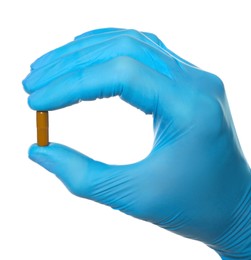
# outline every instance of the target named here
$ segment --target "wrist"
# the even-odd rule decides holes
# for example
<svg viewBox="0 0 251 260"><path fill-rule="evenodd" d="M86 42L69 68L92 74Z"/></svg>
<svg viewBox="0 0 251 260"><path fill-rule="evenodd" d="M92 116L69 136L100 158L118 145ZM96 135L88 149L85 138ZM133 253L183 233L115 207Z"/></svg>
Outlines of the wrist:
<svg viewBox="0 0 251 260"><path fill-rule="evenodd" d="M224 233L213 246L208 245L218 253L223 260L251 260L251 171L249 167L248 171L249 177L249 181L246 186L241 200L238 205L236 210L232 215L232 220L228 228Z"/></svg>

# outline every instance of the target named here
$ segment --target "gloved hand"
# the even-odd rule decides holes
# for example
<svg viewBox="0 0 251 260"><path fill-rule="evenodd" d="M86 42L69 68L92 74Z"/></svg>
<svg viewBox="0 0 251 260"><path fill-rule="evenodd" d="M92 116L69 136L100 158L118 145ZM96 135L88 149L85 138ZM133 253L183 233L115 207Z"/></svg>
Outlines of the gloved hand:
<svg viewBox="0 0 251 260"><path fill-rule="evenodd" d="M171 52L154 34L137 32L136 30L112 29L96 30L83 34L68 44L44 55L31 65L32 71L23 82L24 88L30 94L28 102L33 110L56 110L82 101L119 95L121 99L138 108L147 114L152 114L155 134L155 141L151 152L145 159L134 164L115 166L96 161L68 147L53 143L46 147L30 146L29 155L31 159L56 175L73 194L108 205L125 213L150 222L183 236L202 241L215 250L224 259L251 259L251 171L242 153L234 127L222 81L216 76L200 69Z"/></svg>

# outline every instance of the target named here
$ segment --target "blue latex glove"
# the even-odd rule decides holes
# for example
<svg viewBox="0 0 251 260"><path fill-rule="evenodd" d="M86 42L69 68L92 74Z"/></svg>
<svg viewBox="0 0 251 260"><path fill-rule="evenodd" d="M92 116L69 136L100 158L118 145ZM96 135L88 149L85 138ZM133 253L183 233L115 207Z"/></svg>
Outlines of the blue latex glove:
<svg viewBox="0 0 251 260"><path fill-rule="evenodd" d="M91 31L80 36L70 43L44 55L31 65L32 70L23 82L24 88L30 95L28 101L31 108L35 110L50 110L59 109L77 103L81 100L92 100L119 95L121 99L138 108L147 114L153 114L155 140L151 153L142 161L128 165L115 166L96 161L68 147L58 144L52 143L47 147L32 146L29 151L30 158L57 176L73 194L108 205L125 213L150 222L183 236L202 241L218 252L222 259L251 259L251 171L242 153L234 127L222 81L215 75L204 71L179 57L166 48L162 42L153 34L127 30L110 28Z"/></svg>

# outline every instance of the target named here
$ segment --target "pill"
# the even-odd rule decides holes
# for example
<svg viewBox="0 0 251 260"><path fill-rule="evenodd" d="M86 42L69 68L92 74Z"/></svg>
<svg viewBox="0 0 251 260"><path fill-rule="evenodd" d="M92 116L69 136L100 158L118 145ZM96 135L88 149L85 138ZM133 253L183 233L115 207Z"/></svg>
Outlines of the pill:
<svg viewBox="0 0 251 260"><path fill-rule="evenodd" d="M47 146L49 143L49 126L48 115L48 111L37 111L36 114L37 136L37 144L40 146Z"/></svg>

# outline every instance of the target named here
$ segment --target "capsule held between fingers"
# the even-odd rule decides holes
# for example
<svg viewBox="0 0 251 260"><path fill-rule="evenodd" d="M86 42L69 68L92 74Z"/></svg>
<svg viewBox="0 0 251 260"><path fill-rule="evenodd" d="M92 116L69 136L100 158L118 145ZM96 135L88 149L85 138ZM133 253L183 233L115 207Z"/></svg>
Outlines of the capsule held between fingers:
<svg viewBox="0 0 251 260"><path fill-rule="evenodd" d="M36 114L37 132L37 144L40 146L47 146L49 143L49 126L48 115L48 111L37 111Z"/></svg>

